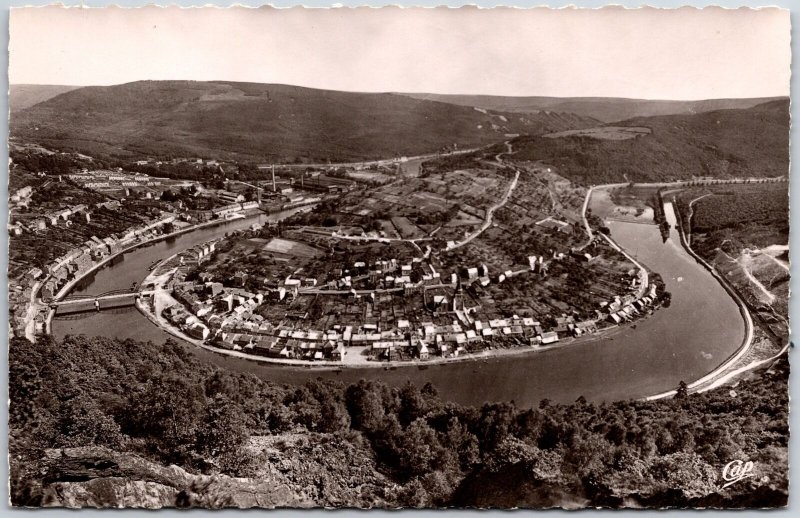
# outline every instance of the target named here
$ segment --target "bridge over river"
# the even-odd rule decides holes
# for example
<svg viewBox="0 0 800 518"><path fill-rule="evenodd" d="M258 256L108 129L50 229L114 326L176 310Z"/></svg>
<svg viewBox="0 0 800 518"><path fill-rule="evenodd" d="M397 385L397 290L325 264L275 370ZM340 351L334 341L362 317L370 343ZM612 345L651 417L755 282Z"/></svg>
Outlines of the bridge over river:
<svg viewBox="0 0 800 518"><path fill-rule="evenodd" d="M555 402L572 402L581 395L594 402L647 397L677 388L680 381L691 383L712 372L740 349L746 330L739 307L719 282L682 247L672 211L667 211L671 226L669 239L663 240L658 226L616 221L608 222L614 241L638 262L661 275L667 291L672 294L671 305L638 322L636 327L623 326L608 335L542 351L484 358L471 361L435 364L413 363L382 368L298 367L260 363L199 348L191 349L197 357L226 369L250 373L276 383L300 384L319 377L352 384L362 378L375 379L398 387L410 381L420 386L431 381L442 398L462 404L480 405L488 401L513 401L520 407L536 406L543 397ZM127 253L124 261L98 272L91 284L82 290L92 302L112 290L121 290L146 277L153 262L223 234L234 226L245 229L254 219L231 221L231 227L207 228L183 235L171 242L162 242ZM53 319L52 334L57 337L79 334L161 342L173 336L153 324L133 308L116 311L88 311L80 319L60 318ZM135 300L136 293L120 294Z"/></svg>
<svg viewBox="0 0 800 518"><path fill-rule="evenodd" d="M116 290L97 295L74 295L59 301L54 301L49 303L50 307L56 310L56 316L60 316L83 312L134 306L136 301L143 295L150 295L154 292L152 290L138 291L131 292L130 290Z"/></svg>

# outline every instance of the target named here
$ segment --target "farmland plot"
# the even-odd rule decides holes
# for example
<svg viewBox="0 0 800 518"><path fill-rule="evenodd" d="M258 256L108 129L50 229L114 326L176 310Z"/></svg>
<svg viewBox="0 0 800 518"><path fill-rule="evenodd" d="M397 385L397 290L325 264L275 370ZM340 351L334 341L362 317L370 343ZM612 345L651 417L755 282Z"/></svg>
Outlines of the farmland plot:
<svg viewBox="0 0 800 518"><path fill-rule="evenodd" d="M390 218L393 224L403 238L408 239L414 239L424 237L426 234L406 217L403 216Z"/></svg>

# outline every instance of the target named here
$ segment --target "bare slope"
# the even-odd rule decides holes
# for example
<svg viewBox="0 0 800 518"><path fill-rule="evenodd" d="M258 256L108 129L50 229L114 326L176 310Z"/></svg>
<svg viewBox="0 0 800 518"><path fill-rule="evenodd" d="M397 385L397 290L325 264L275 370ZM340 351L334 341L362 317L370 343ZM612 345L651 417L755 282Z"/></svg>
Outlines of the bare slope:
<svg viewBox="0 0 800 518"><path fill-rule="evenodd" d="M12 112L19 111L39 103L66 92L80 88L79 86L59 85L38 85L21 84L17 85L10 85L9 92L9 107Z"/></svg>
<svg viewBox="0 0 800 518"><path fill-rule="evenodd" d="M535 115L488 113L467 107L389 94L371 94L320 90L282 85L222 82L146 81L107 87L86 87L60 95L14 114L11 121L12 135L31 139L53 147L78 150L91 155L146 155L213 156L225 158L291 160L354 160L435 152L445 146L474 147L502 140L510 133L538 134L595 125L597 121L569 114L539 114Z"/></svg>
<svg viewBox="0 0 800 518"><path fill-rule="evenodd" d="M739 109L748 108L766 102L785 98L716 99L695 101L650 100L638 99L593 97L577 98L537 97L517 97L474 95L444 95L438 94L412 93L407 95L413 98L431 100L506 112L533 113L540 111L570 112L583 116L595 118L604 122L613 122L641 116L647 116L691 114L723 109Z"/></svg>

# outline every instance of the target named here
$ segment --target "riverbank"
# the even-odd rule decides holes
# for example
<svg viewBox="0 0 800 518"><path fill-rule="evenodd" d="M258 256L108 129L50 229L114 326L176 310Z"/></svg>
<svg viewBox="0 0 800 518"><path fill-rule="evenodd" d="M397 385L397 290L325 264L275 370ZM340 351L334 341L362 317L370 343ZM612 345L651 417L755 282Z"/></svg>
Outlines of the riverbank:
<svg viewBox="0 0 800 518"><path fill-rule="evenodd" d="M167 234L156 236L143 241L130 244L126 246L119 251L104 258L86 271L63 286L54 296L51 302L55 302L63 300L81 281L101 269L115 259L129 252L147 245L201 229L230 222L230 220L224 219L219 219L188 226ZM52 320L55 315L55 310L51 308L45 320L45 333L50 334L52 324ZM36 297L37 302L34 302L37 311L33 311L34 316L38 311L40 307L49 304Z"/></svg>
<svg viewBox="0 0 800 518"><path fill-rule="evenodd" d="M681 245L686 251L693 258L709 272L720 284L736 303L745 324L745 336L741 345L735 352L718 367L706 375L686 385L689 391L702 392L718 386L722 383L713 383L718 379L723 378L728 379L732 377L728 371L748 352L753 343L754 329L753 321L749 311L744 301L732 285L706 261L697 254L688 243L675 204L669 203L675 217L677 230ZM655 400L675 396L676 389L645 398L647 400ZM704 384L711 384L707 387L703 387Z"/></svg>
<svg viewBox="0 0 800 518"><path fill-rule="evenodd" d="M745 325L745 335L739 348L716 368L704 376L688 384L689 391L702 392L720 384L715 382L722 378L728 379L729 372L741 358L747 354L753 342L753 320L743 300L735 289L709 264L695 253L689 244L676 208L673 203L668 203L673 212L674 222L681 246L691 257L711 274L735 302ZM627 184L606 184L608 185L592 186L587 193L584 203L582 217L590 242L593 238L593 233L586 216L592 195L597 190L606 190L622 186ZM646 269L634 259L605 234L601 234L606 239L630 260L634 262L646 274ZM656 184L636 184L656 187L684 187L689 186L689 182L675 182ZM677 392L674 389L643 398L647 400L656 400L674 396ZM749 180L738 180L734 183L747 183ZM712 184L723 182L714 181L702 182ZM783 181L780 179L769 179L773 181Z"/></svg>
<svg viewBox="0 0 800 518"><path fill-rule="evenodd" d="M354 383L361 379L379 380L393 386L401 386L410 381L419 385L432 382L444 398L461 404L480 405L486 402L513 401L522 406L536 405L544 398L561 403L570 403L580 396L597 403L628 399L640 399L676 388L680 380L699 379L719 366L721 359L729 357L740 342L745 329L736 304L715 279L678 244L678 234L665 243L653 226L611 222L612 235L623 249L636 252L637 261L662 274L666 290L672 292L672 304L631 325L606 330L602 336L593 335L567 340L542 348L523 347L495 350L493 355L475 354L435 363L418 361L393 364L379 362L345 368L339 364L283 365L229 355L214 347L191 347L195 355L223 368L253 375L278 383L299 384L318 378ZM53 334L62 337L68 334L101 335L161 342L168 336L190 345L183 337L171 334L145 317L140 310L132 308L125 314L93 313L82 319L55 319ZM133 280L140 281L150 273L148 269L154 262L186 248L214 238L219 231L207 229L180 239L174 244L161 243L131 255L126 261L97 275L91 290L97 293L129 286Z"/></svg>
<svg viewBox="0 0 800 518"><path fill-rule="evenodd" d="M512 356L545 353L580 344L590 344L606 340L613 340L614 335L636 324L635 323L623 326L614 325L601 329L596 333L575 338L568 338L550 346L524 346L486 350L479 353L466 353L450 358L431 358L427 360L418 359L401 361L367 361L354 363L326 360L318 361L272 358L212 346L201 340L188 336L175 326L159 315L156 298L161 288L156 288L154 296L154 309L150 309L147 303L137 299L135 307L152 324L181 340L199 348L221 355L262 363L317 370L321 371L350 369L354 370L373 369L391 369L417 367L479 361ZM151 278L146 282L154 282Z"/></svg>
<svg viewBox="0 0 800 518"><path fill-rule="evenodd" d="M249 220L271 215L259 209L255 209L242 212L242 217L234 219L217 219L183 227L170 233L156 236L143 241L130 243L119 251L104 258L99 262L95 264L88 270L69 282L53 297L53 301L62 300L78 286L80 282L101 270L115 259L142 248L198 231L245 220ZM45 319L44 325L46 334L52 334L52 321L55 315L55 310L50 310ZM305 206L277 212L289 212L293 214L299 211L306 210ZM38 313L46 303L38 299L36 313Z"/></svg>

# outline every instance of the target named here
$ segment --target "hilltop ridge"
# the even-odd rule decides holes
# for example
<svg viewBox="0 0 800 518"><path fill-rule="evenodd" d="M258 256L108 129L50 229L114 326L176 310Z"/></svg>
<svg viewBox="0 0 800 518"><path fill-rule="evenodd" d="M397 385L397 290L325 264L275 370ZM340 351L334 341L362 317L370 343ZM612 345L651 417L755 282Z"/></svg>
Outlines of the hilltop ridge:
<svg viewBox="0 0 800 518"><path fill-rule="evenodd" d="M11 135L61 149L70 149L92 155L191 155L252 160L265 159L284 161L324 160L345 161L431 153L446 147L479 147L518 134L537 134L596 125L596 120L571 114L514 114L484 110L386 93L359 93L322 90L284 85L228 82L164 81L141 81L122 85L84 87L57 95L33 106L11 113Z"/></svg>
<svg viewBox="0 0 800 518"><path fill-rule="evenodd" d="M408 97L509 112L530 113L541 111L571 112L581 116L594 118L607 123L645 116L678 115L687 115L723 109L746 109L765 102L789 99L784 97L713 99L691 101L639 99L608 97L563 97L525 96L460 95L417 93L404 93Z"/></svg>

